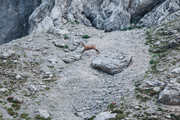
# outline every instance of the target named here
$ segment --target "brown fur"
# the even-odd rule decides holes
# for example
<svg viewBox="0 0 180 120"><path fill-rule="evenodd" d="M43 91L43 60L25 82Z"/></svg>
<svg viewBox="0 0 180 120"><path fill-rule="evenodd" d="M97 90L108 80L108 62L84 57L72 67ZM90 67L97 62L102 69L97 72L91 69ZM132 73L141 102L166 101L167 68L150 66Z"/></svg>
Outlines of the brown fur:
<svg viewBox="0 0 180 120"><path fill-rule="evenodd" d="M100 54L99 50L96 49L95 45L93 45L87 46L83 44L81 45L85 48L84 49L82 52L83 54L84 51L94 49L97 53L98 54Z"/></svg>

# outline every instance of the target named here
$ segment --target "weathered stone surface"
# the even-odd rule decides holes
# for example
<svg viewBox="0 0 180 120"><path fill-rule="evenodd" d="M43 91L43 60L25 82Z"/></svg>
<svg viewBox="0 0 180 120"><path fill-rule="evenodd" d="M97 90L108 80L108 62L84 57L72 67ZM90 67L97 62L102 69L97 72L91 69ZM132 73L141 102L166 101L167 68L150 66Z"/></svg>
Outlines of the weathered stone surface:
<svg viewBox="0 0 180 120"><path fill-rule="evenodd" d="M45 27L41 25L43 24L41 23L45 23L46 27L49 24L49 28L51 26L53 21L53 26L60 25L61 25L67 22L67 21L72 22L76 22L84 24L88 26L93 26L99 29L104 29L107 31L121 30L121 29L129 27L131 22L139 22L140 19L142 24L143 25L147 25L147 21L149 25L150 24L153 24L160 19L160 17L165 15L159 13L157 19L151 19L154 17L143 17L143 16L147 14L152 15L149 13L152 9L153 11L151 12L161 9L156 7L160 4L164 5L162 2L166 1L164 0L141 0L143 1L135 0L126 0L128 1L121 0L117 1L117 0L113 1L105 0L70 0L72 1L66 0L56 0L55 5L51 3L44 2L44 7L43 5L37 8L32 15L34 17L30 21L32 28L30 31L31 34L34 28L34 31L38 31ZM36 21L34 20L33 19L37 19L40 14L41 14L39 10L37 9L44 9L45 7L45 12L50 13L41 15L41 19ZM173 6L176 6L177 9L179 5L176 2L172 1L174 2L170 2L167 4L173 3L172 7ZM51 20L47 21L43 18L47 18L45 17L50 16ZM167 10L167 14L171 12ZM50 5L50 7L46 6ZM148 20L144 19L148 18ZM142 16L143 18L141 21Z"/></svg>
<svg viewBox="0 0 180 120"><path fill-rule="evenodd" d="M53 29L53 34L56 35L68 35L70 33L66 30L58 29Z"/></svg>
<svg viewBox="0 0 180 120"><path fill-rule="evenodd" d="M50 116L49 112L47 110L41 109L39 109L36 111L39 116L45 119L48 119Z"/></svg>
<svg viewBox="0 0 180 120"><path fill-rule="evenodd" d="M17 96L14 96L12 100L14 102L18 103L22 103L23 101L23 99Z"/></svg>
<svg viewBox="0 0 180 120"><path fill-rule="evenodd" d="M77 54L76 55L70 54L72 55L68 54L66 55L61 59L66 63L70 63L75 61L81 59L81 55Z"/></svg>
<svg viewBox="0 0 180 120"><path fill-rule="evenodd" d="M92 60L91 65L94 68L100 69L101 70L112 75L115 74L116 74L122 71L127 67L128 67L128 65L130 61L131 57L128 56L118 51L114 51L112 50L106 53L107 54L102 54Z"/></svg>
<svg viewBox="0 0 180 120"><path fill-rule="evenodd" d="M0 58L3 59L7 59L12 56L16 54L15 53L13 50L8 50L4 51L1 51L0 54Z"/></svg>
<svg viewBox="0 0 180 120"><path fill-rule="evenodd" d="M16 81L17 80L20 80L21 78L21 74L20 76L19 74L15 76Z"/></svg>
<svg viewBox="0 0 180 120"><path fill-rule="evenodd" d="M146 80L146 85L150 87L158 87L158 86L162 87L166 84L165 83L158 80L152 80L150 81L149 79L147 82Z"/></svg>
<svg viewBox="0 0 180 120"><path fill-rule="evenodd" d="M174 68L171 72L173 74L180 74L180 67L176 67L178 68Z"/></svg>
<svg viewBox="0 0 180 120"><path fill-rule="evenodd" d="M9 89L4 88L0 88L0 92L4 92L8 90Z"/></svg>
<svg viewBox="0 0 180 120"><path fill-rule="evenodd" d="M28 85L28 89L33 92L36 92L37 90L37 88L33 85L29 83Z"/></svg>
<svg viewBox="0 0 180 120"><path fill-rule="evenodd" d="M93 120L106 120L111 118L115 118L116 117L116 113L114 113L112 114L111 112L107 111L108 112L103 112L97 115Z"/></svg>
<svg viewBox="0 0 180 120"><path fill-rule="evenodd" d="M179 0L160 0L165 2L161 2L163 3L156 6L158 7L153 8L150 12L145 15L144 16L140 21L142 24L140 25L147 26L159 25L161 24L172 20L178 17L180 14L179 10L180 8Z"/></svg>
<svg viewBox="0 0 180 120"><path fill-rule="evenodd" d="M55 2L55 0L44 0L40 6L36 8L34 12L33 12L29 18L29 22L28 22L30 26L29 31L29 33L39 32L45 30L47 30L54 26L53 24L53 20L48 16L50 13L50 12L54 6Z"/></svg>
<svg viewBox="0 0 180 120"><path fill-rule="evenodd" d="M180 91L180 84L175 80L177 79L174 79L170 81L164 89L164 90L160 92L158 100L161 102L165 104L172 105L180 105L180 95L179 97Z"/></svg>

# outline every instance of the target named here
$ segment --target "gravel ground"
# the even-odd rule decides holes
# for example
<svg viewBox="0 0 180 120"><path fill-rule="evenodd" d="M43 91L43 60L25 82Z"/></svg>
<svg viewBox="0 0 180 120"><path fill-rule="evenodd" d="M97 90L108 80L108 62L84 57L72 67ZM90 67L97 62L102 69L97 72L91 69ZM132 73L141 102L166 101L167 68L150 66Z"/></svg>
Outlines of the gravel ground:
<svg viewBox="0 0 180 120"><path fill-rule="evenodd" d="M24 56L19 59L19 63L23 63L23 61L38 60L38 58L41 62L40 69L39 69L35 69L37 73L35 72L29 73L29 78L24 82L21 90L15 92L11 95L17 95L22 98L24 101L18 113L28 113L29 117L33 118L37 109L44 109L50 112L50 117L54 120L76 120L88 118L101 112L105 110L110 103L115 102L120 105L124 96L128 96L134 102L139 102L134 99L134 86L133 79L139 79L144 76L144 72L148 70L150 58L151 58L148 51L148 46L144 44L145 42L145 29L136 29L128 31L117 31L106 33L104 31L95 29L90 27L86 27L82 25L66 25L62 27L70 32L68 35L70 39L64 40L61 37L46 33L41 33L38 35L31 35L11 42L7 44L1 45L1 50L5 48L8 49L12 49L12 46L19 46L19 48L24 50L14 50L18 55ZM64 52L62 48L54 47L54 41L62 41L66 42L70 41L75 41L78 40L82 41L84 44L89 45L94 44L101 53L99 54L106 54L107 51L112 50L116 50L121 51L129 56L133 56L131 65L120 73L113 76L98 70L91 68L90 64L92 59L98 56L97 52L92 50L86 51L82 54L81 59L68 64L64 63L61 59L65 54L79 54L83 50L83 46L78 46L76 50L71 52ZM54 74L56 81L50 82L44 82L42 78L43 74L42 72L38 72L41 68L41 70L45 72L54 70ZM22 91L25 90L28 92L33 92L27 90L27 87L31 82L38 90L34 96L28 97L22 95ZM47 67L49 64L48 59L53 59L58 61L54 63L54 69ZM5 113L6 109L1 108L3 112L4 118L12 118ZM49 90L40 90L39 88L43 86L43 85L50 88ZM86 35L92 36L88 39L82 39L81 35ZM21 71L21 76L26 73L27 75L29 71ZM41 53L46 50L47 51L46 55ZM63 68L61 72L57 72L61 67ZM32 50L32 48L38 48L39 50ZM43 46L47 49L41 50ZM14 71L17 73L18 69Z"/></svg>

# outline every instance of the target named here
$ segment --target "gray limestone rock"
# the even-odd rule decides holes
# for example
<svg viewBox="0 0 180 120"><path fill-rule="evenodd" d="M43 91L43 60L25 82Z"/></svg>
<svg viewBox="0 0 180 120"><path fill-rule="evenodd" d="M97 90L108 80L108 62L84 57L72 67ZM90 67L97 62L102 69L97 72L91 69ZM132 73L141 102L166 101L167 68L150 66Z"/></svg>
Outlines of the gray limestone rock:
<svg viewBox="0 0 180 120"><path fill-rule="evenodd" d="M4 92L8 90L9 89L4 88L0 88L0 92Z"/></svg>
<svg viewBox="0 0 180 120"><path fill-rule="evenodd" d="M156 6L158 7L155 7L150 11L146 14L144 16L140 21L141 23L141 25L146 26L150 26L159 25L163 23L168 22L176 18L180 15L180 10L179 12L180 7L179 0L160 0L163 2L160 4ZM150 0L152 1L154 0Z"/></svg>
<svg viewBox="0 0 180 120"><path fill-rule="evenodd" d="M45 119L48 119L50 116L49 112L47 110L41 109L37 109L39 110L35 111L39 116Z"/></svg>
<svg viewBox="0 0 180 120"><path fill-rule="evenodd" d="M178 68L174 68L171 72L173 74L180 74L180 67L176 67Z"/></svg>
<svg viewBox="0 0 180 120"><path fill-rule="evenodd" d="M174 13L178 14L179 13L174 11L179 11L178 10L179 6L177 2L174 2L178 0L175 0L168 3L167 0L165 5L163 2L166 0L142 0L143 1L135 0L126 0L128 1L121 0L117 1L117 0L113 1L105 0L64 0L59 0L54 3L54 1L48 3L47 1L45 2L39 7L35 10L33 14L30 18L31 34L33 30L34 31L38 31L47 26L52 27L57 25L61 25L67 22L76 22L84 24L88 26L93 26L99 29L104 29L107 31L121 30L121 29L129 27L131 24L131 22L137 22L141 21L142 25L146 25L144 26L156 24L159 24L163 22L156 22L158 21L162 21L162 18L165 18L168 14L169 13ZM165 8L166 4L173 7L175 10L171 8ZM166 10L166 15L165 16L162 7L163 5ZM41 11L39 10L43 10L46 14L41 15ZM47 21L44 19L48 17L46 16L50 16ZM172 18L176 17L173 14L171 18ZM158 11L155 14L154 11ZM168 21L168 19L167 19L163 21ZM44 23L45 26L41 25ZM158 7L156 6L161 5ZM148 14L148 16L145 15ZM37 17L40 16L40 18ZM155 19L153 18L156 17Z"/></svg>
<svg viewBox="0 0 180 120"><path fill-rule="evenodd" d="M113 113L113 114L109 111L105 112L103 112L97 115L93 120L106 120L111 118L115 118L117 113Z"/></svg>
<svg viewBox="0 0 180 120"><path fill-rule="evenodd" d="M180 84L175 80L177 79L174 79L170 81L164 89L164 90L160 92L158 100L163 103L169 105L180 105L180 95L179 97L180 91Z"/></svg>
<svg viewBox="0 0 180 120"><path fill-rule="evenodd" d="M16 54L15 53L13 50L7 50L5 51L1 51L0 54L0 59L7 59L12 56Z"/></svg>
<svg viewBox="0 0 180 120"><path fill-rule="evenodd" d="M81 59L81 55L77 54L73 55L75 54L67 54L61 59L66 63L70 63L78 60Z"/></svg>
<svg viewBox="0 0 180 120"><path fill-rule="evenodd" d="M92 60L91 65L94 68L96 68L101 70L112 75L116 74L123 71L123 69L127 68L129 63L131 59L132 58L118 51L110 50L112 51L107 52L106 54L102 54L98 56Z"/></svg>

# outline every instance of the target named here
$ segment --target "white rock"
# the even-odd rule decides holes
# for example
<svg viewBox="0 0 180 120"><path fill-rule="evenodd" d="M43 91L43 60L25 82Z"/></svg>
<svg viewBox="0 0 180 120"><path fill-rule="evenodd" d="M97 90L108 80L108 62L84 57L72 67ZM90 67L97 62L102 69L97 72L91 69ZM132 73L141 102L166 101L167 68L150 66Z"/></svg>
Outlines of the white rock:
<svg viewBox="0 0 180 120"><path fill-rule="evenodd" d="M158 41L153 44L156 46L157 46L161 44L161 43L162 42Z"/></svg>
<svg viewBox="0 0 180 120"><path fill-rule="evenodd" d="M15 60L14 59L13 63L17 63L19 61Z"/></svg>
<svg viewBox="0 0 180 120"><path fill-rule="evenodd" d="M173 74L180 74L180 67L174 69L170 72Z"/></svg>
<svg viewBox="0 0 180 120"><path fill-rule="evenodd" d="M116 113L111 114L111 112L107 111L108 112L103 112L97 115L93 120L105 120L116 117Z"/></svg>
<svg viewBox="0 0 180 120"><path fill-rule="evenodd" d="M15 76L15 78L16 80L20 80L21 78L21 76L19 74Z"/></svg>
<svg viewBox="0 0 180 120"><path fill-rule="evenodd" d="M2 89L1 87L0 92L4 92L8 90L9 89L3 88Z"/></svg>
<svg viewBox="0 0 180 120"><path fill-rule="evenodd" d="M12 101L17 102L18 102L22 103L23 101L23 99L17 96L14 96Z"/></svg>
<svg viewBox="0 0 180 120"><path fill-rule="evenodd" d="M30 91L35 92L37 91L36 87L31 84L29 84L28 87Z"/></svg>
<svg viewBox="0 0 180 120"><path fill-rule="evenodd" d="M56 35L66 35L70 33L66 30L58 29L56 29L52 32Z"/></svg>
<svg viewBox="0 0 180 120"><path fill-rule="evenodd" d="M48 111L47 110L39 109L37 111L38 116L39 114L41 118L42 116L44 119L48 119L46 118L50 117L50 115Z"/></svg>
<svg viewBox="0 0 180 120"><path fill-rule="evenodd" d="M157 91L157 92L161 91L161 88L159 87L155 87L154 86L153 91Z"/></svg>
<svg viewBox="0 0 180 120"><path fill-rule="evenodd" d="M16 54L15 53L13 50L6 50L8 51L4 51L0 53L0 58L2 59L6 59Z"/></svg>

